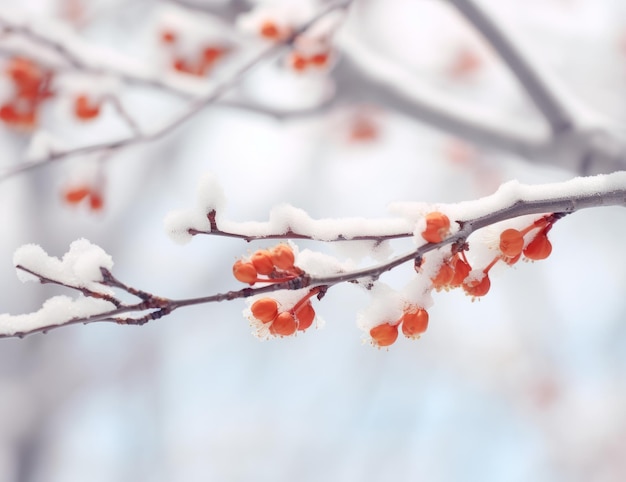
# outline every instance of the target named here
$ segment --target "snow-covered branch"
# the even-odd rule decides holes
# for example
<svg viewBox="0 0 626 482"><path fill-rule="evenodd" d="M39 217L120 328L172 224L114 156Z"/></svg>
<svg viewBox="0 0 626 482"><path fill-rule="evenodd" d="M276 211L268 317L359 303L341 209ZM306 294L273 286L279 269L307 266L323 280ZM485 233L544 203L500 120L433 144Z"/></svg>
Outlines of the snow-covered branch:
<svg viewBox="0 0 626 482"><path fill-rule="evenodd" d="M374 294L383 292L389 300L389 289L380 287L380 276L408 262L415 266L416 275L405 291L392 296L402 306L390 306L391 310L414 313L416 308L425 312L432 302L429 295L432 290L462 287L469 296L485 296L490 286L488 271L498 262L513 264L523 256L533 260L548 257L552 248L547 236L554 223L567 214L586 208L615 205L626 206L626 172L575 179L567 182L532 186L510 181L492 195L478 200L445 205L429 205L421 203L403 203L391 205L391 210L397 217L386 222L363 219L336 219L314 220L294 208L282 208L274 213L269 222L237 223L222 219L220 213L224 208L223 193L212 177L201 183L197 207L190 211L174 213L166 220L167 229L176 241L185 241L197 234L238 237L249 241L259 239L310 239L322 241L355 240L375 241L369 248L376 249L381 242L392 237L412 237L416 248L363 269L329 256L307 250L300 252L294 245L280 244L272 250L258 250L249 259L237 261L232 269L236 279L250 285L246 288L202 297L173 300L138 290L117 280L111 272L113 261L103 250L85 240L76 241L62 260L47 255L39 246L27 245L17 251L14 260L20 279L61 285L79 292L80 298L53 297L36 313L14 316L0 315L0 336L7 337L47 331L63 325L101 321L138 325L163 317L182 307L245 298L253 303L249 317L258 334L263 336L292 334L297 328L298 315L315 295L320 300L328 290L338 284L347 282L360 284ZM291 313L296 321L292 332L270 329L279 311L273 312L274 305L291 307L282 312ZM360 321L377 345L385 346L386 342L377 338L375 328L385 324L397 330L402 320L386 319ZM500 234L491 240L473 238L473 234L488 226L496 226ZM138 298L136 303L126 303L116 296L114 290L120 290ZM269 306L274 317L266 321L258 306ZM260 297L272 293L272 298Z"/></svg>
<svg viewBox="0 0 626 482"><path fill-rule="evenodd" d="M366 38L357 37L352 33L340 36L337 44L346 58L336 68L337 95L344 100L377 104L423 122L482 147L508 152L527 160L562 167L580 175L614 172L626 168L626 142L610 127L593 119L581 119L578 112L569 108L562 94L540 69L524 56L519 48L473 0L447 0L482 34L504 61L548 123L550 129L545 129L543 125L529 125L512 118L492 118L470 106L449 98L446 94L426 85L413 73L409 73L400 65L378 52L376 48L368 44Z"/></svg>
<svg viewBox="0 0 626 482"><path fill-rule="evenodd" d="M0 182L18 174L42 167L56 161L89 154L106 152L110 153L135 145L139 145L163 138L195 116L207 106L215 103L227 93L239 84L241 80L259 65L274 57L283 50L297 41L303 34L316 27L318 23L333 13L347 9L352 0L339 0L331 3L305 21L296 26L285 35L248 58L225 79L214 83L206 93L194 96L184 112L165 121L159 126L144 132L140 131L135 120L129 115L117 99L113 104L122 118L132 130L132 135L124 138L67 149L53 148L32 160L26 161L6 169L0 173ZM75 68L93 74L105 74L109 72L125 80L136 80L153 85L164 90L176 92L177 88L154 81L149 78L132 76L114 69L93 69L85 58L89 55L80 56L69 47L73 43L43 37L28 27L6 26L9 30L24 34L60 54L61 58ZM292 111L283 111L268 109L243 101L227 101L224 105L231 105L235 107L269 113L274 116L281 117L301 114L300 110ZM303 115L309 115L310 109L305 109Z"/></svg>
<svg viewBox="0 0 626 482"><path fill-rule="evenodd" d="M140 129L137 121L113 94L107 96L120 117L131 129L130 136L109 141L69 148L51 147L37 157L0 171L0 180L65 159L103 152L112 153L131 146L149 143L167 136L209 105L219 105L248 110L281 119L316 115L342 104L377 104L419 120L486 148L506 151L528 160L560 166L582 175L613 172L626 166L626 143L605 125L581 123L577 113L571 111L554 85L544 79L545 75L525 57L512 39L472 0L448 0L486 39L509 67L536 106L546 119L550 127L522 125L512 119L487 119L484 115L427 87L397 63L385 57L352 33L341 32L337 40L332 43L343 55L327 73L335 86L335 93L317 105L292 110L278 108L237 97L225 98L255 67L273 58L288 46L315 53L308 57L302 53L292 54L292 67L297 70L318 62L330 65L326 33L314 41L301 42L303 33L316 28L334 13L346 9L352 1L342 0L330 4L295 28L281 23L280 16L268 23L269 14L253 11L238 20L246 28L259 28L267 38L275 40L269 47L244 62L222 81L200 82L174 74L164 75L123 56L102 52L83 43L71 33L57 29L45 29L18 18L0 17L0 24L7 35L24 37L30 42L46 50L45 56L36 49L26 49L39 61L61 74L66 70L154 88L179 96L188 102L187 110L149 129ZM183 63L175 67L184 72L196 71ZM174 41L173 32L164 32L169 43ZM221 51L209 49L212 56L219 56ZM86 109L87 115L96 115L95 110ZM225 30L234 28L223 25Z"/></svg>
<svg viewBox="0 0 626 482"><path fill-rule="evenodd" d="M62 261L50 257L38 246L26 246L17 251L15 264L21 277L60 285L78 292L80 298L54 297L36 314L0 317L4 336L18 336L68 324L110 321L125 324L144 324L185 306L242 298L256 302L262 294L274 293L272 301L262 298L264 307L286 306L285 324L304 314L311 318L310 297L320 298L336 284L347 282L363 285L372 293L386 293L387 304L403 315L395 320L364 316L359 324L369 331L385 323L396 330L407 313L424 312L431 305L430 291L460 287L472 297L484 296L489 288L489 270L497 263L514 264L521 256L538 260L550 254L549 230L565 215L583 208L625 204L626 174L619 173L542 186L528 186L512 182L503 185L492 197L450 205L395 203L390 218L313 219L304 211L285 204L272 209L268 222L233 222L225 217L225 198L215 178L207 177L201 184L196 208L168 215L166 228L174 240L185 243L199 234L242 239L249 242L263 239L361 242L378 263L364 267L306 250L300 252L294 244L280 244L273 250L261 250L232 267L236 279L252 287L198 298L174 300L140 291L113 277L112 262L100 249L83 240L75 243ZM313 107L290 112L230 97L223 104L278 117L316 114L341 102L377 102L479 143L586 172L590 170L617 170L626 158L626 146L606 128L583 129L539 74L505 35L472 0L449 0L482 33L512 70L552 128L539 136L501 122L490 122L417 84L413 76L347 33L334 42L334 35L352 0L340 0L319 9L292 10L270 6L252 10L237 20L239 25L270 41L202 95L189 97L186 110L150 130L143 129L115 94L106 93L96 100L85 95L76 98L76 115L86 120L98 115L101 102L109 102L131 133L122 139L65 149L50 144L30 161L12 167L0 174L0 180L66 158L97 153L111 153L127 147L161 139L230 92L257 66L290 49L284 61L297 73L316 68L335 79L335 96ZM6 35L20 35L56 54L49 68L59 62L66 67L94 74L107 72L70 39L58 33L46 35L28 24L0 19ZM9 66L20 96L28 98L34 108L53 93L51 86L55 72L18 58ZM403 293L394 295L378 281L381 275L411 261L417 274ZM252 308L249 317L261 336L292 334L285 328L271 328L279 309L259 317ZM69 203L89 197L92 207L102 206L100 194L90 186L79 186L64 194ZM416 247L393 257L388 241L403 238L412 240ZM475 232L494 224L501 233L497 239L486 241L473 236ZM190 73L204 72L205 64L193 65L178 59L175 68ZM207 47L202 53L204 63L225 53L216 47ZM139 68L132 75L114 68L108 73L121 79L142 78ZM174 45L178 32L167 28L161 32L163 42ZM126 303L116 295L116 289L139 299L136 303ZM346 56L335 65L334 46ZM369 332L375 343L383 347L387 342ZM20 114L5 108L4 117ZM169 85L154 85L170 91ZM14 122L26 122L18 116Z"/></svg>

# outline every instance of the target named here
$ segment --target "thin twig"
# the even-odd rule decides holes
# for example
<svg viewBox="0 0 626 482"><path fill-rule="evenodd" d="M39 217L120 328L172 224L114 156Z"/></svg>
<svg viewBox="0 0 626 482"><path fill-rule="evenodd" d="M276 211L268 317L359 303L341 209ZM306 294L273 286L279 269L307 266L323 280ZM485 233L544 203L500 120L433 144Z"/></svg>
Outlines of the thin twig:
<svg viewBox="0 0 626 482"><path fill-rule="evenodd" d="M108 95L104 98L111 103L121 119L123 119L131 131L134 136L141 136L142 132L137 123L128 112L123 105L117 96L113 95Z"/></svg>
<svg viewBox="0 0 626 482"><path fill-rule="evenodd" d="M290 239L311 240L329 242L352 241L373 241L379 243L389 240L407 238L413 236L413 232L402 232L383 235L375 234L369 234L359 235L351 237L341 234L331 239L321 239L315 236L305 234L289 230L283 233L274 233L263 235L249 235L219 230L205 231L191 228L187 231L192 235L207 235L241 239L248 242L260 240L271 240Z"/></svg>
<svg viewBox="0 0 626 482"><path fill-rule="evenodd" d="M122 303L114 297L107 294L94 291L84 287L71 285L42 275L21 265L17 265L15 268L37 277L42 284L53 284L76 290L83 294L85 296L104 300L113 304L118 308L122 307Z"/></svg>

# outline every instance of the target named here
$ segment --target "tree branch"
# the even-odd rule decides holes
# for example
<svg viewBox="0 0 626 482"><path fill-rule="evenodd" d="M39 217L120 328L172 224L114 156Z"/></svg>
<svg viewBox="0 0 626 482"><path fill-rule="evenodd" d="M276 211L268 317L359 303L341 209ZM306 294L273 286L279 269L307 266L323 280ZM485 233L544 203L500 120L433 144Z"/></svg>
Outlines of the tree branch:
<svg viewBox="0 0 626 482"><path fill-rule="evenodd" d="M192 101L188 109L183 113L175 117L161 127L150 132L112 141L65 150L52 152L47 158L24 162L0 172L0 182L5 180L17 174L27 172L66 158L103 151L116 151L134 145L138 145L156 140L166 136L192 118L208 105L213 103L236 85L255 68L266 60L273 57L285 48L293 43L296 38L314 25L319 20L334 11L347 8L353 0L338 0L328 6L314 17L294 31L288 38L263 50L253 58L246 62L227 79L217 84L210 93Z"/></svg>
<svg viewBox="0 0 626 482"><path fill-rule="evenodd" d="M564 168L582 175L609 173L626 168L626 142L603 126L585 129L576 126L564 132L540 135L528 132L528 126L515 125L512 119L487 120L480 113L446 97L439 92L420 84L419 79L403 70L400 66L379 54L372 48L350 36L344 35L339 41L339 47L345 56L336 67L337 95L347 101L380 105L486 148L502 150L528 160Z"/></svg>
<svg viewBox="0 0 626 482"><path fill-rule="evenodd" d="M384 273L408 262L414 262L419 265L421 260L427 253L450 246L460 246L469 249L468 240L474 232L492 224L522 216L553 213L553 220L581 209L604 206L626 206L626 173L622 172L610 175L575 179L567 182L536 186L528 186L513 182L505 184L494 194L483 199L445 206L441 206L441 210L453 215L458 227L439 243L424 243L402 255L385 262L364 269L342 270L334 274L316 277L306 273L285 281L273 283L271 278L267 279L267 285L255 288L248 288L200 297L175 300L158 296L133 288L118 280L107 269L101 268L102 278L99 283L122 290L141 299L137 304L125 304L113 297L114 308L84 316L72 317L60 323L52 324L43 323L25 330L15 329L15 322L10 315L0 315L0 337L19 337L72 324L106 321L138 325L163 317L182 307L245 298L283 290L317 289L324 292L331 287L344 282L360 283L369 286ZM37 277L42 282L51 282L81 291L85 296L101 298L102 294L66 284L63 280L56 280L39 275L36 270L21 265L17 267ZM124 314L135 315L128 317L119 316ZM258 239L251 235L249 239ZM411 206L404 206L405 210Z"/></svg>

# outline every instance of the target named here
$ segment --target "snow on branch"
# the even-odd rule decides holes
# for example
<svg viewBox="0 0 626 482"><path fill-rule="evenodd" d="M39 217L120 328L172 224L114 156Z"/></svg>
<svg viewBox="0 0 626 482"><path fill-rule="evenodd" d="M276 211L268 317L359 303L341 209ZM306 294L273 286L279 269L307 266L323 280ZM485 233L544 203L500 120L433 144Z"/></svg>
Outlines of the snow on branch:
<svg viewBox="0 0 626 482"><path fill-rule="evenodd" d="M354 102L368 102L381 105L481 146L505 151L528 160L559 166L581 175L615 172L626 167L626 145L622 137L610 127L599 121L597 116L582 115L580 109L572 109L564 94L546 74L523 55L519 46L472 0L448 0L477 30L490 44L508 66L527 94L547 122L547 126L522 124L512 118L489 118L473 107L451 99L445 94L424 84L419 78L388 58L367 42L367 38L354 32L345 32L337 38L337 46L345 57L336 70L337 95Z"/></svg>
<svg viewBox="0 0 626 482"><path fill-rule="evenodd" d="M285 204L272 209L268 222L236 222L224 218L225 197L222 189L213 175L207 174L199 184L197 205L194 209L171 212L165 219L165 229L174 241L182 243L189 242L194 235L211 235L238 238L248 241L264 239L308 239L322 241L369 240L380 242L390 239L413 237L416 223L433 209L440 210L459 223L476 225L476 229L504 220L524 215L551 212L573 212L582 208L622 204L626 173L620 172L609 175L576 178L565 182L540 185L525 185L515 181L506 182L492 195L476 200L447 205L432 205L424 203L395 203L389 206L392 213L400 215L396 218L382 219L350 218L315 220L301 209Z"/></svg>
<svg viewBox="0 0 626 482"><path fill-rule="evenodd" d="M2 119L20 129L33 129L37 124L37 108L55 93L53 87L61 76L78 73L105 86L103 92L75 93L76 116L82 120L96 119L103 103L110 103L119 117L129 128L129 136L66 149L62 142L38 142L45 134L35 136L26 161L0 171L0 181L54 162L80 156L112 154L128 147L152 142L167 136L209 105L219 104L280 118L316 115L343 102L374 103L410 116L478 144L510 152L526 159L563 167L582 175L620 171L626 164L626 143L607 126L595 124L586 127L564 101L562 93L522 53L518 45L473 0L448 0L484 37L509 67L547 122L548 129L540 130L543 126L514 126L513 119L486 120L483 115L420 84L419 80L348 32L335 35L352 0L340 0L326 4L312 1L260 3L243 14L239 3L223 15L230 23L237 12L236 26L196 11L192 13L169 12L170 21L159 24L162 47L173 55L170 73L143 65L135 60L88 45L69 31L0 11L0 28L4 33L3 52L16 57L9 69L12 73L27 71L37 79L36 95L28 99L29 110L23 113L23 98L2 107ZM276 58L282 52L285 67L299 73L314 71L325 75L337 89L314 106L286 110L237 97L225 98L259 64ZM185 111L145 130L122 103L117 92L121 83L148 86L180 97L188 103ZM246 34L256 35L257 46L251 58L244 56L238 68L230 68L223 80L209 80L202 77L218 60L235 50ZM195 17L214 25L224 37L220 42L204 46L198 58L189 59L181 37L190 31L200 34L203 28Z"/></svg>
<svg viewBox="0 0 626 482"><path fill-rule="evenodd" d="M260 64L275 57L285 48L305 42L312 56L298 59L299 63L327 64L329 55L317 53L317 39L325 39L322 43L327 49L328 37L338 25L341 17L333 15L346 10L352 0L338 0L325 6L305 19L301 19L286 33L248 56L224 79L202 84L202 88L192 96L185 111L178 115L166 120L149 130L140 130L136 123L112 92L107 95L119 115L131 129L131 136L109 141L65 149L51 144L48 150L37 149L38 157L0 171L0 182L14 176L60 160L92 154L111 153L132 146L151 142L163 138L195 116L206 107L216 102L240 83L242 79ZM24 35L39 44L46 45L57 56L57 60L85 73L97 75L109 75L128 81L135 81L175 93L180 90L176 85L163 84L161 76L151 73L147 75L140 68L135 72L127 72L115 67L91 66L92 58L102 57L89 50L85 53L69 35L54 35L47 37L16 19L12 22L0 16L0 27L4 26L5 31ZM31 77L37 71L38 92L28 119L11 105L5 110L4 119L22 128L33 128L36 124L36 108L44 99L53 95L48 87L54 75L52 67L45 69L29 60L16 57L20 70L20 79L25 76L21 73L26 70ZM102 99L97 100L84 97L77 101L77 114L79 118L88 119L97 117ZM274 110L240 101L228 100L225 104L282 117L289 115L287 111ZM212 47L204 50L201 67L224 54L224 50ZM192 67L181 60L175 60L175 68L182 72L196 75L197 66ZM165 42L175 42L175 35L171 32L164 32ZM119 58L112 65L126 65ZM318 110L306 109L304 115Z"/></svg>
<svg viewBox="0 0 626 482"><path fill-rule="evenodd" d="M160 70L121 53L90 45L64 26L51 21L34 23L30 19L17 16L13 10L0 11L0 29L11 37L3 39L2 54L16 56L27 57L61 73L82 73L97 77L100 81L113 79L130 84L152 87L185 98L199 97L205 89L197 83L183 81L172 75L164 75ZM223 27L223 34L229 30Z"/></svg>
<svg viewBox="0 0 626 482"><path fill-rule="evenodd" d="M312 250L301 251L291 242L260 250L235 262L233 272L235 279L249 286L242 289L202 297L173 300L142 291L125 284L112 275L112 259L100 248L84 240L75 241L62 259L50 257L39 246L27 245L17 250L14 260L20 279L61 285L79 292L80 298L55 297L47 301L40 311L26 315L0 315L0 337L21 336L70 324L102 321L139 325L165 316L182 307L245 298L249 305L244 311L257 335L263 338L289 336L309 328L317 318L312 300L321 300L329 289L338 284L348 282L362 286L372 294L372 305L359 314L358 323L374 346L388 346L396 340L400 327L408 338L417 338L426 330L432 291L460 288L473 298L485 296L490 288L489 270L497 263L512 265L522 258L537 260L546 258L552 250L548 235L554 224L567 214L586 208L614 205L626 206L626 173L621 172L608 175L576 178L566 182L532 186L511 182L505 184L494 194L478 200L453 204L397 203L389 207L396 217L389 223L366 219L313 220L301 210L285 209L265 223L234 223L221 218L225 205L223 192L214 178L209 176L202 181L196 209L169 215L165 224L175 240L200 234L237 237L248 241L267 238L333 241L358 238L378 242L388 236L410 237L416 248L364 268ZM379 280L381 275L409 262L415 271L413 279L400 291L394 291ZM115 291L121 291L138 298L136 303L127 303L118 298ZM474 237L475 232L490 225L498 235Z"/></svg>
<svg viewBox="0 0 626 482"><path fill-rule="evenodd" d="M15 252L13 261L18 271L18 275L22 281L39 280L85 290L86 292L107 295L111 294L111 290L102 284L103 280L101 270L103 268L110 270L113 265L112 258L99 247L84 239L79 239L72 243L68 252L60 259L48 255L40 246L32 244L22 246Z"/></svg>

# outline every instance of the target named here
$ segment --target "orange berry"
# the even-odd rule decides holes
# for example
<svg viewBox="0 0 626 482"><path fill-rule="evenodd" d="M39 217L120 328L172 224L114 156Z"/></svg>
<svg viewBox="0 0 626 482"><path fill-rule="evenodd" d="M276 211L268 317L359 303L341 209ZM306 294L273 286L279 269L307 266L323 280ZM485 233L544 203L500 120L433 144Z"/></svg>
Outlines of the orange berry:
<svg viewBox="0 0 626 482"><path fill-rule="evenodd" d="M472 269L470 265L457 255L454 261L453 267L454 269L454 276L450 284L451 287L457 287L461 285L470 273Z"/></svg>
<svg viewBox="0 0 626 482"><path fill-rule="evenodd" d="M320 53L313 55L309 60L310 63L316 66L321 67L327 64L329 58L329 54L327 53Z"/></svg>
<svg viewBox="0 0 626 482"><path fill-rule="evenodd" d="M277 317L278 313L278 304L274 299L270 298L261 298L253 303L251 306L251 311L253 316L257 319L263 323L267 323L273 321Z"/></svg>
<svg viewBox="0 0 626 482"><path fill-rule="evenodd" d="M438 290L444 288L449 285L452 281L454 277L455 273L454 269L445 261L441 266L436 276L431 280L434 288Z"/></svg>
<svg viewBox="0 0 626 482"><path fill-rule="evenodd" d="M91 191L89 199L89 204L92 211L98 211L102 209L104 205L104 201L103 197L100 193L92 191Z"/></svg>
<svg viewBox="0 0 626 482"><path fill-rule="evenodd" d="M374 344L379 347L383 347L388 346L392 344L397 340L398 336L398 325L391 325L388 323L384 323L374 327L370 331L370 335L372 339Z"/></svg>
<svg viewBox="0 0 626 482"><path fill-rule="evenodd" d="M177 37L176 33L170 30L165 30L160 33L160 38L162 42L168 44L172 44L176 42L177 38Z"/></svg>
<svg viewBox="0 0 626 482"><path fill-rule="evenodd" d="M444 214L440 212L431 212L426 215L426 229L422 232L422 236L428 243L436 243L440 242L448 235L450 228L450 222L448 217Z"/></svg>
<svg viewBox="0 0 626 482"><path fill-rule="evenodd" d="M34 98L38 98L40 87L44 79L40 68L33 62L27 59L17 57L11 60L7 68L7 72L15 83L18 91L17 94L19 97Z"/></svg>
<svg viewBox="0 0 626 482"><path fill-rule="evenodd" d="M534 260L541 260L547 258L551 254L552 248L551 242L549 241L545 232L541 230L535 237L523 250L524 255L529 259Z"/></svg>
<svg viewBox="0 0 626 482"><path fill-rule="evenodd" d="M260 32L261 36L269 39L278 40L281 36L280 31L276 24L270 21L266 21L261 25Z"/></svg>
<svg viewBox="0 0 626 482"><path fill-rule="evenodd" d="M285 244L279 244L270 251L270 255L273 263L278 269L283 270L290 270L294 267L295 257L292 249L289 245Z"/></svg>
<svg viewBox="0 0 626 482"><path fill-rule="evenodd" d="M505 229L500 235L500 243L499 248L503 255L510 258L513 258L517 256L521 253L524 246L524 239L522 233L516 229Z"/></svg>
<svg viewBox="0 0 626 482"><path fill-rule="evenodd" d="M77 118L84 120L90 120L98 116L100 112L100 105L96 103L92 103L86 95L80 95L75 99L74 111Z"/></svg>
<svg viewBox="0 0 626 482"><path fill-rule="evenodd" d="M407 312L403 315L402 322L402 331L405 336L409 338L415 339L419 338L421 334L425 332L428 326L429 316L427 311L421 308L419 308L412 311Z"/></svg>
<svg viewBox="0 0 626 482"><path fill-rule="evenodd" d="M479 297L483 296L487 294L490 288L490 281L489 276L485 273L481 279L468 281L463 283L463 288L466 293L467 294L473 297Z"/></svg>
<svg viewBox="0 0 626 482"><path fill-rule="evenodd" d="M265 250L259 250L253 254L251 258L251 262L258 273L264 275L269 275L274 269L274 265L271 257L269 251Z"/></svg>
<svg viewBox="0 0 626 482"><path fill-rule="evenodd" d="M223 56L225 50L221 48L217 47L207 47L203 49L202 56L204 61L210 64L213 63Z"/></svg>
<svg viewBox="0 0 626 482"><path fill-rule="evenodd" d="M297 323L295 318L293 314L289 312L280 312L277 316L272 323L269 328L270 332L274 335L281 336L288 336L292 335L296 332L297 328Z"/></svg>
<svg viewBox="0 0 626 482"><path fill-rule="evenodd" d="M305 304L297 311L296 316L298 323L298 330L303 331L309 328L312 324L314 320L315 316L315 311L310 301Z"/></svg>
<svg viewBox="0 0 626 482"><path fill-rule="evenodd" d="M174 69L180 72L192 75L201 75L201 72L193 65L186 60L181 58L175 58L172 65Z"/></svg>
<svg viewBox="0 0 626 482"><path fill-rule="evenodd" d="M294 52L290 57L290 61L291 67L295 70L300 72L305 70L309 62L308 59L303 56L299 54Z"/></svg>
<svg viewBox="0 0 626 482"><path fill-rule="evenodd" d="M14 124L18 122L20 116L19 115L15 108L12 104L4 104L0 109L0 119L9 124Z"/></svg>
<svg viewBox="0 0 626 482"><path fill-rule="evenodd" d="M356 118L350 128L348 137L350 141L356 142L363 141L368 141L375 140L378 136L378 128L376 124L369 119L365 118Z"/></svg>
<svg viewBox="0 0 626 482"><path fill-rule="evenodd" d="M65 201L71 204L77 204L85 198L90 194L90 189L87 187L77 187L79 188L70 189L64 192L64 197Z"/></svg>
<svg viewBox="0 0 626 482"><path fill-rule="evenodd" d="M15 104L4 104L0 109L0 119L9 124L22 128L31 128L35 126L37 121L37 115L35 111L35 106L27 105L29 110L23 111L18 110Z"/></svg>
<svg viewBox="0 0 626 482"><path fill-rule="evenodd" d="M10 60L7 66L7 72L14 81L18 83L24 82L25 80L37 77L38 70L36 66L33 62L28 59L23 58L19 57L15 57Z"/></svg>
<svg viewBox="0 0 626 482"><path fill-rule="evenodd" d="M249 262L244 262L238 259L233 266L233 274L236 279L244 283L248 283L252 286L257 280L257 272L253 264Z"/></svg>

